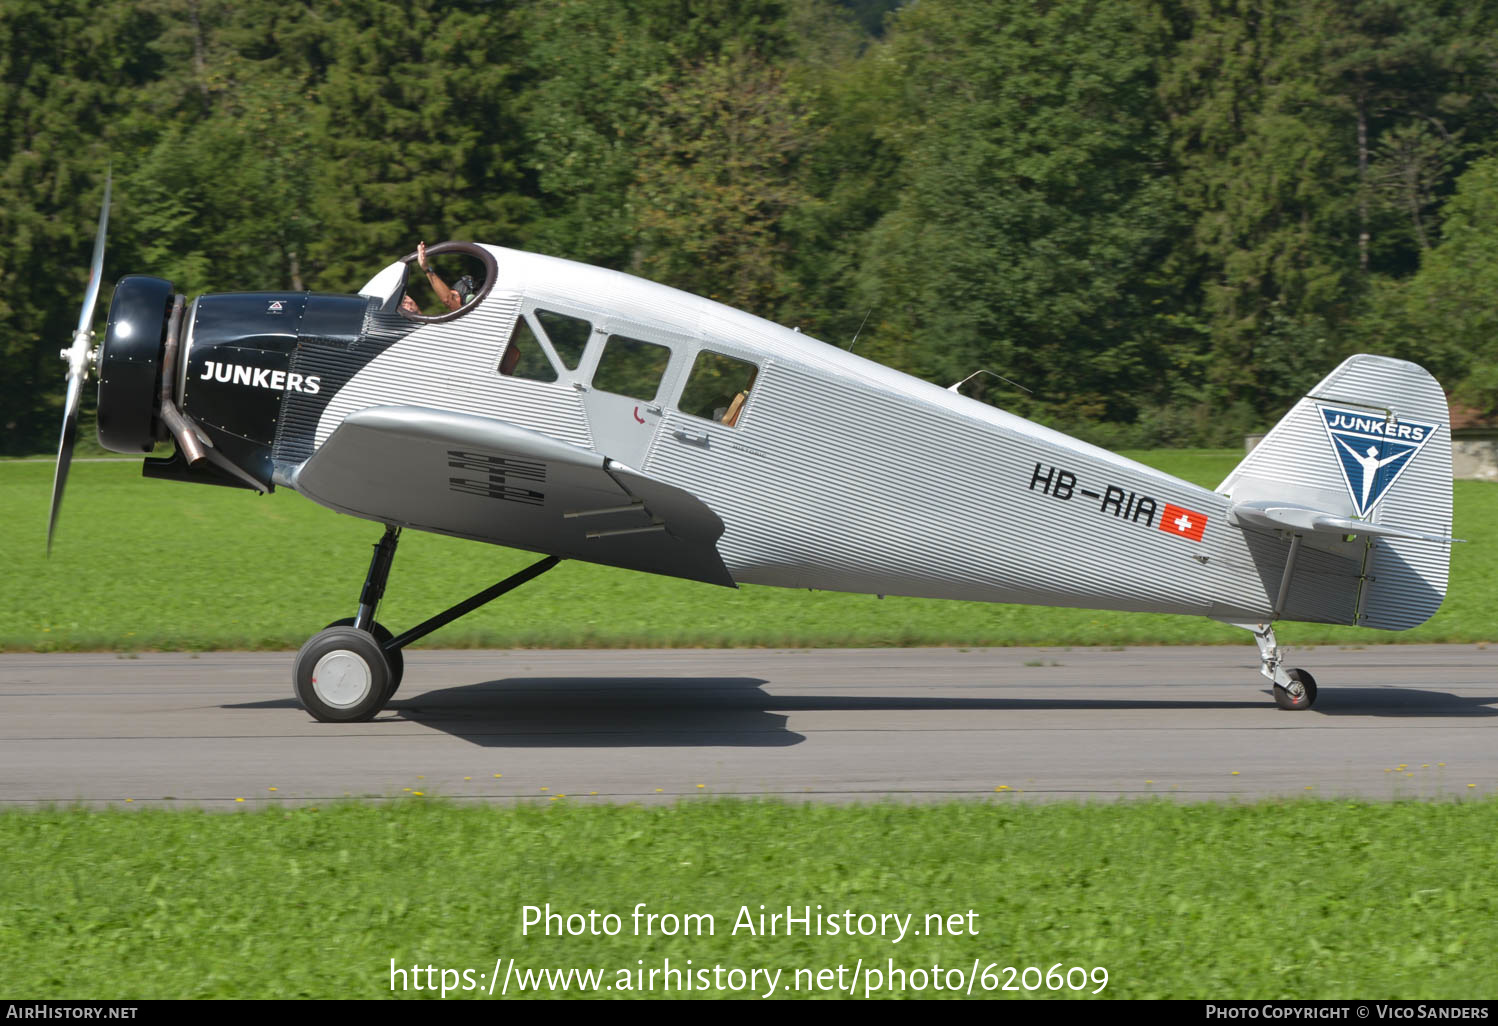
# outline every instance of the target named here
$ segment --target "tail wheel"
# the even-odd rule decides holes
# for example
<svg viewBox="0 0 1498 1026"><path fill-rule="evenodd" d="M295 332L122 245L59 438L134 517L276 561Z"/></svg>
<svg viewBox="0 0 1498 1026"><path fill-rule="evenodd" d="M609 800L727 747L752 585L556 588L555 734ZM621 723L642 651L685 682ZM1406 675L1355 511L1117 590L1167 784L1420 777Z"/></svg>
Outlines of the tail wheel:
<svg viewBox="0 0 1498 1026"><path fill-rule="evenodd" d="M391 679L387 700L394 695L403 678L403 655L401 649L383 650L390 667ZM372 635L381 646L392 639L393 635L384 625L377 622L372 625ZM341 619L329 624L327 628L340 627L353 627L355 619L351 617Z"/></svg>
<svg viewBox="0 0 1498 1026"><path fill-rule="evenodd" d="M1316 702L1317 688L1313 675L1303 669L1296 668L1285 671L1292 682L1288 688L1275 684L1273 688L1274 699L1279 708L1285 710L1301 710L1310 708Z"/></svg>
<svg viewBox="0 0 1498 1026"><path fill-rule="evenodd" d="M317 633L299 651L294 664L294 693L305 709L321 722L353 722L371 720L383 707L390 693L391 666L379 642L370 634L349 626L334 626Z"/></svg>

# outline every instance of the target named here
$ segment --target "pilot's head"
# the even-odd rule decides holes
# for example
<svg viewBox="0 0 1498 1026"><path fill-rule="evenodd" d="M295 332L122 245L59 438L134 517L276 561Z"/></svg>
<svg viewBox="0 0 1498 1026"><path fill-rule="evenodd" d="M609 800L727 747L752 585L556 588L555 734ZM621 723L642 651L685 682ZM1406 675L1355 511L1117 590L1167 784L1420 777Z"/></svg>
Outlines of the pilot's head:
<svg viewBox="0 0 1498 1026"><path fill-rule="evenodd" d="M476 296L476 286L473 277L465 274L456 281L453 288L460 298L460 305L467 305Z"/></svg>

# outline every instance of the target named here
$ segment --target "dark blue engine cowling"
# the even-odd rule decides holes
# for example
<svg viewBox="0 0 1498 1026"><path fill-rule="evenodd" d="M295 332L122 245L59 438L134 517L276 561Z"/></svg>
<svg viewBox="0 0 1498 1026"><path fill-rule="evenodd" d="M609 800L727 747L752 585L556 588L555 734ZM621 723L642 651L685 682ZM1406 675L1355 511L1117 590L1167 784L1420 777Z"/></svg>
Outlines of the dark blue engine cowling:
<svg viewBox="0 0 1498 1026"><path fill-rule="evenodd" d="M189 328L183 333L187 358L179 402L184 413L207 432L218 450L262 483L270 484L269 446L273 443L287 367L297 344L297 328L308 298L306 294L274 293L204 295L196 301Z"/></svg>
<svg viewBox="0 0 1498 1026"><path fill-rule="evenodd" d="M208 435L217 451L269 488L271 477L271 448L275 441L285 394L318 392L320 381L291 371L292 358L305 337L321 340L331 335L354 341L361 335L369 300L361 296L266 292L205 295L196 300L183 332L182 351L185 358L177 400L182 412ZM191 478L184 465L153 462L147 469L149 476ZM213 475L201 467L196 473Z"/></svg>
<svg viewBox="0 0 1498 1026"><path fill-rule="evenodd" d="M159 435L159 387L166 328L173 297L172 283L163 279L144 275L129 275L117 282L111 302L105 336L98 356L98 439L102 446L113 451L138 454L151 451Z"/></svg>

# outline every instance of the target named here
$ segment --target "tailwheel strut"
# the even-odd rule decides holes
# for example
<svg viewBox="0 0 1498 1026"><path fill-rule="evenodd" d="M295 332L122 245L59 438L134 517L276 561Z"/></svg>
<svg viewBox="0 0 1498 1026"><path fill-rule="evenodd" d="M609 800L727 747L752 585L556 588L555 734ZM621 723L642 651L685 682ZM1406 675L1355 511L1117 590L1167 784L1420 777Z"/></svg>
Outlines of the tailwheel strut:
<svg viewBox="0 0 1498 1026"><path fill-rule="evenodd" d="M293 669L294 695L312 716L322 722L353 722L373 719L393 696L404 674L402 648L554 568L562 559L551 555L396 636L374 618L383 596L401 529L388 524L383 536L375 546L356 616L336 621L310 639L297 654Z"/></svg>
<svg viewBox="0 0 1498 1026"><path fill-rule="evenodd" d="M1317 687L1315 679L1308 671L1298 668L1286 668L1283 664L1283 657L1277 642L1272 623L1247 624L1241 623L1234 625L1252 631L1259 649L1261 662L1260 673L1272 683L1274 699L1280 709L1294 711L1308 709L1315 703L1317 696Z"/></svg>

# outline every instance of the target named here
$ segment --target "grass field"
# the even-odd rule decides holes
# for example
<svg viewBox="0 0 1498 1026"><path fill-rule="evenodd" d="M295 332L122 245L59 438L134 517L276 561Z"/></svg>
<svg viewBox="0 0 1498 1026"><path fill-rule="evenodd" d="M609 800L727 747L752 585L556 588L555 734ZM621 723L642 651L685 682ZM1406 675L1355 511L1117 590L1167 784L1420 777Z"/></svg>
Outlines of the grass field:
<svg viewBox="0 0 1498 1026"><path fill-rule="evenodd" d="M495 958L514 959L518 969L601 968L614 983L617 969L674 965L781 968L784 987L797 968L916 967L1024 966L1106 968L1106 998L1385 998L1498 997L1498 893L1490 876L1498 858L1494 803L1351 803L1012 805L999 798L985 803L843 807L704 800L666 808L575 807L459 808L438 803L259 811L226 815L195 812L47 812L0 815L0 911L4 990L16 997L372 997L389 994L390 962L491 973ZM977 912L977 936L820 937L731 934L740 906L761 906L915 915ZM559 912L614 912L623 918L618 937L522 936L522 906L549 904ZM630 912L639 901L652 913L712 913L714 936L634 936Z"/></svg>
<svg viewBox="0 0 1498 1026"><path fill-rule="evenodd" d="M0 462L0 521L5 588L0 589L0 650L297 648L322 625L352 613L378 526L331 513L289 492L260 498L243 491L144 480L136 462L74 464L53 557L43 556L51 467L49 462ZM1091 645L1245 643L1246 633L1204 619L800 591L749 586L736 591L579 563L565 563L548 576L426 638L421 644L448 647L734 647ZM1452 587L1442 611L1423 627L1400 634L1304 624L1285 624L1279 636L1288 643L1363 645L1384 642L1482 642L1498 639L1492 612L1498 601L1498 484L1462 481L1456 484L1456 533L1472 542L1454 550ZM535 555L408 531L402 539L380 618L398 632L529 563ZM1230 450L1135 452L1132 456L1207 486L1215 486L1240 457Z"/></svg>

